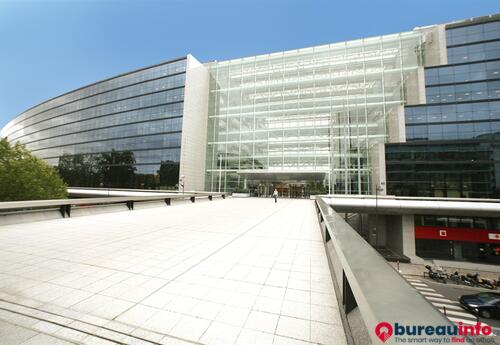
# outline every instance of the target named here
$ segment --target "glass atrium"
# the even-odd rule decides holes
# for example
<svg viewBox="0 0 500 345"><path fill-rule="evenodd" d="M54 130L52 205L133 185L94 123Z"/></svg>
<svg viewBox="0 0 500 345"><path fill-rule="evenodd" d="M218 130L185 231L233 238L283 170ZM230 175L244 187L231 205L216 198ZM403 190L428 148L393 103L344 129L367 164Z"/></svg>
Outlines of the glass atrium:
<svg viewBox="0 0 500 345"><path fill-rule="evenodd" d="M369 151L375 144L387 142L389 137L388 118L399 111L400 106L405 104L406 80L421 64L423 35L417 31L397 34L219 62L209 63L210 77L206 190L225 191L245 190L253 194L268 195L277 187L283 196L303 196L313 189L345 194L370 194L372 167Z"/></svg>

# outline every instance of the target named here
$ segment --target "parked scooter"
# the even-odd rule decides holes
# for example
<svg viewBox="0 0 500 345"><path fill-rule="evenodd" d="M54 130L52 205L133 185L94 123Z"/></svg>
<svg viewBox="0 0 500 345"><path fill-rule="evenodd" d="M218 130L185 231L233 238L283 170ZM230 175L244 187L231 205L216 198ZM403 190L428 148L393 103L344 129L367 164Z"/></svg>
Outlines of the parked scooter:
<svg viewBox="0 0 500 345"><path fill-rule="evenodd" d="M426 270L427 269L429 277L430 278L437 281L444 283L446 283L447 276L446 275L442 269L439 269L435 270L429 265L425 265Z"/></svg>
<svg viewBox="0 0 500 345"><path fill-rule="evenodd" d="M458 271L456 271L452 274L450 276L449 274L447 278L452 281L456 283L457 285L461 283L461 277Z"/></svg>
<svg viewBox="0 0 500 345"><path fill-rule="evenodd" d="M499 276L499 280L492 280L486 279L482 279L483 281L484 282L491 285L492 287L492 289L497 289L500 283L500 278Z"/></svg>
<svg viewBox="0 0 500 345"><path fill-rule="evenodd" d="M498 280L482 279L483 282L487 285L492 286L488 288L492 289L497 289L498 287L499 282Z"/></svg>
<svg viewBox="0 0 500 345"><path fill-rule="evenodd" d="M483 279L479 278L479 274L477 273L474 274L468 273L467 276L473 283L476 287L477 286L490 289L495 289L496 287L492 282L486 279Z"/></svg>
<svg viewBox="0 0 500 345"><path fill-rule="evenodd" d="M460 277L462 285L463 284L469 286L473 286L475 285L473 280L465 275L461 275Z"/></svg>

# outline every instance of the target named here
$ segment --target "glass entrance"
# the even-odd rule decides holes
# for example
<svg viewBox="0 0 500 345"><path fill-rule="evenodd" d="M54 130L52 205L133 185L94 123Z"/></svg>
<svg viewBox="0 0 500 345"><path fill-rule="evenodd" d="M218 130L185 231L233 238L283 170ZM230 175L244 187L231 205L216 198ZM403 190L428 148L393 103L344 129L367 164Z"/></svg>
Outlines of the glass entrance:
<svg viewBox="0 0 500 345"><path fill-rule="evenodd" d="M276 188L280 197L285 198L308 198L310 195L309 189L307 183L303 183L299 182L291 183L273 182L275 183L260 183L256 185L250 184L248 185L250 193L255 196L262 197L270 197Z"/></svg>
<svg viewBox="0 0 500 345"><path fill-rule="evenodd" d="M277 190L280 198L308 198L312 195L327 193L327 174L324 172L280 172L258 171L243 171L239 173L239 181L241 189L253 196L258 197L271 197L275 189Z"/></svg>

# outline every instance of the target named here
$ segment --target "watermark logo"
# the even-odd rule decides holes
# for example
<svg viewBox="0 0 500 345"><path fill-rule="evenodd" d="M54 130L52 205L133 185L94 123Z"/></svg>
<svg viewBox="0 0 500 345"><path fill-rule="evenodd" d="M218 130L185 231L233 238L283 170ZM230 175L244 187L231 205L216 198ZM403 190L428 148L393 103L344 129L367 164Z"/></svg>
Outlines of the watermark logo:
<svg viewBox="0 0 500 345"><path fill-rule="evenodd" d="M377 336L382 342L386 342L392 335L393 333L393 329L392 325L387 322L381 322L375 327L375 332Z"/></svg>
<svg viewBox="0 0 500 345"><path fill-rule="evenodd" d="M475 342L491 343L493 337L488 337L494 333L492 329L489 325L478 322L472 325L460 322L456 325L440 325L436 326L430 325L407 325L396 322L392 324L388 322L379 322L375 328L375 335L384 343L394 335L396 343L402 343L413 342L412 337L419 337L419 342L440 344L445 343L464 343L466 338L471 337L475 337Z"/></svg>

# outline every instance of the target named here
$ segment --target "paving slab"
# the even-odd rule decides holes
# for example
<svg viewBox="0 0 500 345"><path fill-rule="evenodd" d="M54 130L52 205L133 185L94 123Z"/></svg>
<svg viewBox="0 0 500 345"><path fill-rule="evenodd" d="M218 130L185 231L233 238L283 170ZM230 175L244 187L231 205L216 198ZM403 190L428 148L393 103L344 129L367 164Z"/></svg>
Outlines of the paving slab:
<svg viewBox="0 0 500 345"><path fill-rule="evenodd" d="M0 227L0 332L9 335L0 339L1 344L59 343L100 344L268 344L346 344L345 336L317 220L313 201L280 199L276 205L272 199L245 198L161 207L10 225Z"/></svg>

